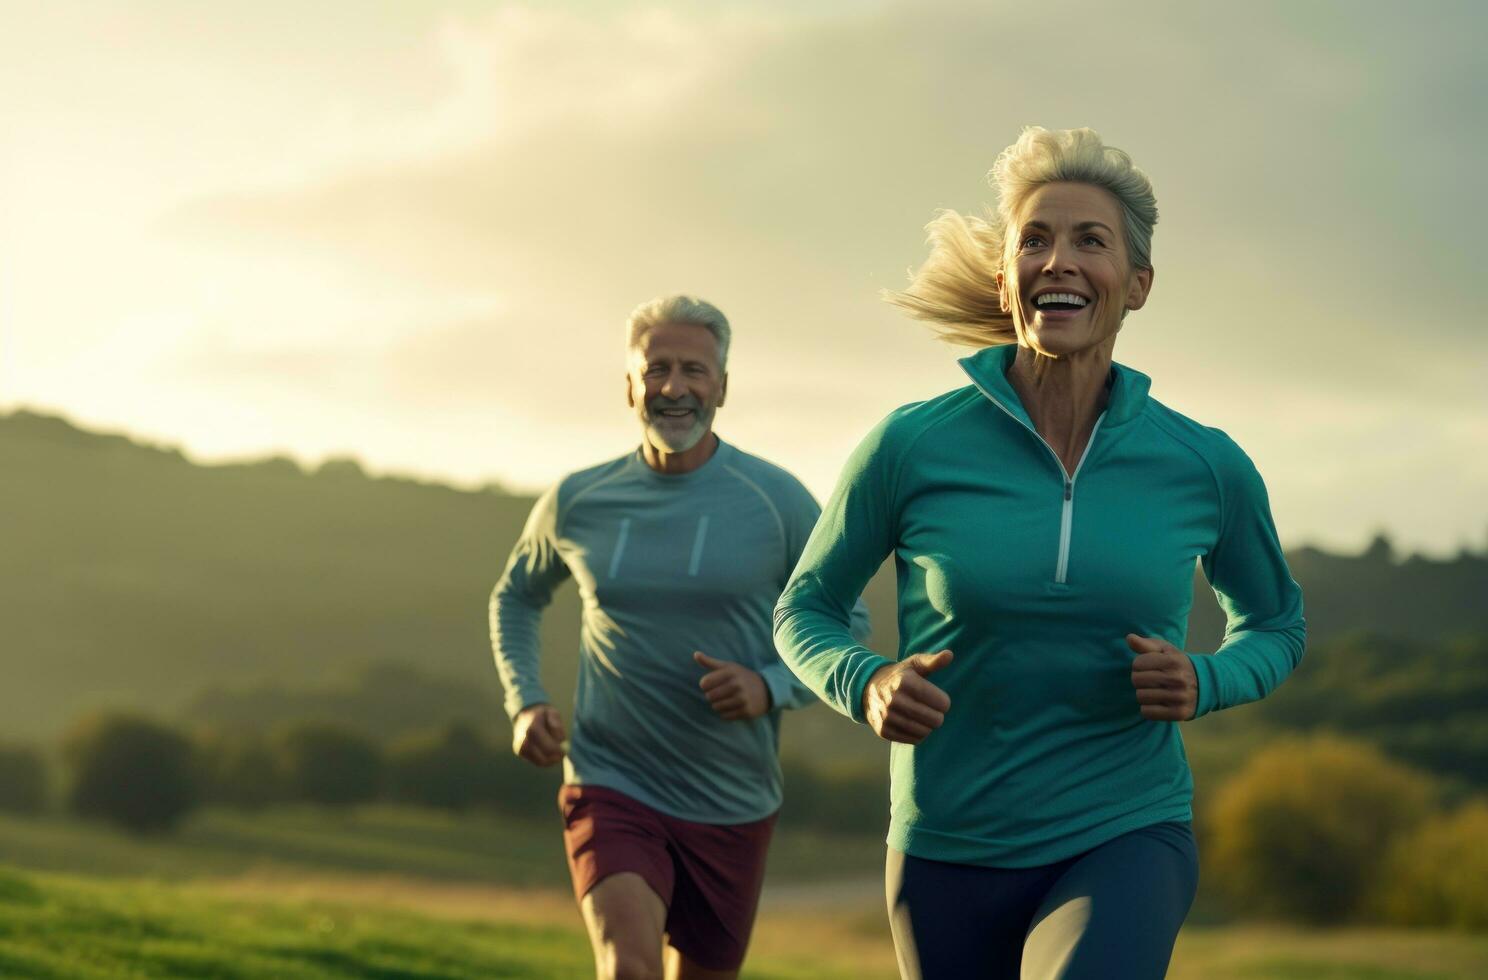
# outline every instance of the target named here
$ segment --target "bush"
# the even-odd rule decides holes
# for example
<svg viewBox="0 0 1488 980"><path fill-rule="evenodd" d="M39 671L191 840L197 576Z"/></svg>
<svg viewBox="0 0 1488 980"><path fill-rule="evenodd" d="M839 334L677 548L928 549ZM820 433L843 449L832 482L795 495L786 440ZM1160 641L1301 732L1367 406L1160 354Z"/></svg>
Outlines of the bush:
<svg viewBox="0 0 1488 980"><path fill-rule="evenodd" d="M1365 740L1384 749L1391 757L1437 774L1454 778L1482 790L1488 787L1488 633L1464 634L1452 639L1433 637L1423 639L1357 632L1340 635L1309 648L1303 665L1278 694L1247 710L1255 719L1302 731L1329 730Z"/></svg>
<svg viewBox="0 0 1488 980"><path fill-rule="evenodd" d="M433 732L406 736L389 747L387 762L389 793L393 799L414 804L452 810L462 810L475 804L497 800L499 792L497 760L494 750L471 725L454 723Z"/></svg>
<svg viewBox="0 0 1488 980"><path fill-rule="evenodd" d="M1210 818L1211 853L1205 865L1230 900L1242 914L1284 917L1318 923L1339 922L1362 912L1392 844L1427 817L1435 791L1428 777L1390 761L1370 746L1325 736L1279 742L1262 752L1217 792Z"/></svg>
<svg viewBox="0 0 1488 980"><path fill-rule="evenodd" d="M287 798L285 782L277 756L265 740L252 734L206 732L199 736L197 753L202 802L255 810Z"/></svg>
<svg viewBox="0 0 1488 980"><path fill-rule="evenodd" d="M1488 800L1479 799L1449 815L1433 818L1394 846L1375 895L1374 909L1386 920L1398 924L1488 930Z"/></svg>
<svg viewBox="0 0 1488 980"><path fill-rule="evenodd" d="M9 745L0 745L0 811L25 814L35 814L44 809L47 799L47 772L46 765L39 751L29 746Z"/></svg>
<svg viewBox="0 0 1488 980"><path fill-rule="evenodd" d="M304 722L284 730L277 739L277 760L291 798L333 807L343 807L372 801L378 796L382 780L382 759L377 745L370 739L347 728L319 722Z"/></svg>
<svg viewBox="0 0 1488 980"><path fill-rule="evenodd" d="M71 774L67 802L70 809L81 816L105 819L138 834L171 830L199 800L192 746L186 736L174 729L142 717L117 712L87 717L73 727L63 738L63 755Z"/></svg>

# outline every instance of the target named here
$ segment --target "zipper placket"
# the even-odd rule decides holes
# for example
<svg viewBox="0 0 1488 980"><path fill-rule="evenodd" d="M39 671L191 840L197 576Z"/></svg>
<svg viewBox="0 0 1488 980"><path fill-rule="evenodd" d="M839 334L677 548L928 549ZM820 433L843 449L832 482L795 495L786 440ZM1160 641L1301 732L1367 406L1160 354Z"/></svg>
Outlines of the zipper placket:
<svg viewBox="0 0 1488 980"><path fill-rule="evenodd" d="M1066 584L1072 524L1074 484L1094 443L1096 435L1104 418L1104 411L1099 415L1073 474L1066 474L1063 463L1056 452L1031 425L1026 423L989 393L983 391L990 400L1037 439L1047 449L1054 461L1063 485L1060 537L1056 563L1055 584Z"/></svg>

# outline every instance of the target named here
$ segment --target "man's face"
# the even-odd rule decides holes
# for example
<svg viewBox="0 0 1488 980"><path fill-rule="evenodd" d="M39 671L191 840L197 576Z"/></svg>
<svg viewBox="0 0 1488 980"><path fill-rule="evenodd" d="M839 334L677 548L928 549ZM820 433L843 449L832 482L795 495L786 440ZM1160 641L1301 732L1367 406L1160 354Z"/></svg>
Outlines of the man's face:
<svg viewBox="0 0 1488 980"><path fill-rule="evenodd" d="M727 376L720 370L718 341L707 328L690 324L668 323L653 327L640 338L630 355L627 390L628 403L637 410L648 442L657 450L672 453L684 452L698 444L710 431L714 415L725 399Z"/></svg>

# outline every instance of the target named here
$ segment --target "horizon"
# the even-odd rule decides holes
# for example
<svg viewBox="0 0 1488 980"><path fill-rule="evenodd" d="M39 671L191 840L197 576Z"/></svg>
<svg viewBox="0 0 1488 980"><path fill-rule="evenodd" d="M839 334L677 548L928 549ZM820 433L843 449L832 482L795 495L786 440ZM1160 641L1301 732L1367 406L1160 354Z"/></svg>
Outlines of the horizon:
<svg viewBox="0 0 1488 980"><path fill-rule="evenodd" d="M313 477L326 463L351 462L357 465L368 480L406 481L473 494L489 493L518 498L536 498L546 487L518 487L498 478L465 482L438 474L375 466L353 453L331 453L314 460L305 459L289 451L267 450L246 455L204 458L177 443L122 429L95 427L57 411L49 411L36 406L0 404L0 421L20 414L60 421L87 435L103 437L123 437L142 449L180 454L189 465L206 468L254 465L272 460L286 460L294 464L305 477ZM1466 557L1488 559L1488 533L1477 543L1466 541L1451 551L1434 552L1406 547L1388 526L1367 530L1359 543L1350 544L1281 537L1286 551L1309 549L1344 558L1360 558L1382 538L1389 546L1395 564L1414 558L1442 562Z"/></svg>

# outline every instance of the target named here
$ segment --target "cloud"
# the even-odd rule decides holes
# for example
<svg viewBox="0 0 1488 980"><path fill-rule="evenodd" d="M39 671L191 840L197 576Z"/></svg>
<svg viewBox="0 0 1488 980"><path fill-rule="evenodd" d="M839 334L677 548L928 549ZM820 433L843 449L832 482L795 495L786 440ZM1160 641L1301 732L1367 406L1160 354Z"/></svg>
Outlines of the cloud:
<svg viewBox="0 0 1488 980"><path fill-rule="evenodd" d="M1218 29L1177 4L1161 4L1138 31L1120 9L1097 8L1061 24L1061 47L1080 56L1057 60L1032 40L1048 30L1042 14L1012 9L990 19L981 6L924 5L807 21L642 10L603 17L509 5L482 19L446 19L436 33L453 81L445 99L408 126L416 151L274 191L230 192L197 201L173 219L196 234L307 244L373 275L417 278L441 288L497 290L530 316L544 311L569 324L609 323L645 296L679 287L730 298L791 343L829 351L850 341L865 320L881 328L891 320L874 296L922 256L918 229L939 204L972 209L987 196L977 178L1023 122L1093 123L1133 151L1157 182L1164 215L1156 238L1161 277L1150 321L1170 296L1180 297L1182 320L1254 305L1244 329L1255 350L1291 350L1294 357L1266 356L1274 372L1304 371L1348 329L1351 347L1392 342L1415 300L1386 281L1424 278L1438 295L1468 296L1470 284L1439 276L1413 237L1423 207L1438 213L1457 204L1449 187L1417 187L1409 202L1390 198L1401 167L1398 134L1356 126L1381 99L1407 103L1453 69L1394 65L1380 47L1393 21L1384 8L1372 31L1315 14L1300 25L1279 5L1229 12ZM1478 347L1481 332L1455 318L1423 327ZM1440 133L1422 139L1413 151L1436 158Z"/></svg>
<svg viewBox="0 0 1488 980"><path fill-rule="evenodd" d="M388 401L414 418L489 413L528 427L522 452L567 441L586 452L629 424L616 402L620 321L633 305L660 292L694 291L720 304L739 330L728 423L740 442L811 469L813 487L828 485L844 450L889 408L960 383L953 357L878 301L924 254L921 228L939 206L976 211L990 196L980 178L1023 124L1096 127L1152 175L1161 205L1154 300L1125 330L1117 356L1153 373L1158 396L1234 433L1260 457L1299 461L1397 414L1423 429L1454 410L1469 422L1426 444L1440 468L1469 451L1486 411L1467 402L1488 345L1476 299L1476 244L1488 196L1471 194L1488 137L1472 121L1487 94L1476 48L1488 15L1470 4L1441 4L1431 25L1394 3L1261 3L1229 8L1162 2L1053 8L941 3L843 4L812 15L784 6L655 4L601 12L576 6L513 4L376 29L379 39L408 35L388 65L415 95L398 98L370 55L337 74L348 110L328 116L316 87L298 127L316 134L255 180L235 178L170 210L158 227L178 244L239 263L259 322L225 312L211 325L230 342L197 350L182 369L244 384L291 373L308 389ZM1279 497L1320 503L1320 484L1281 474ZM311 306L306 277L331 283Z"/></svg>

